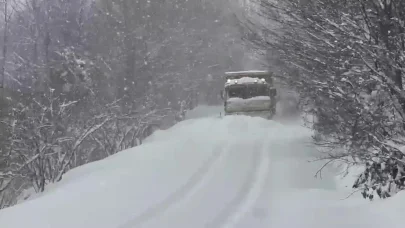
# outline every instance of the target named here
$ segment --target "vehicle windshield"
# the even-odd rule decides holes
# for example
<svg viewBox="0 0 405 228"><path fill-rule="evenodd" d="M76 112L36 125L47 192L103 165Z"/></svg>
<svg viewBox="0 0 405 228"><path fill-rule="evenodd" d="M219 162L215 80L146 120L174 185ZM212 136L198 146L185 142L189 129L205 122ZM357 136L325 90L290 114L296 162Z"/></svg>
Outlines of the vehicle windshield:
<svg viewBox="0 0 405 228"><path fill-rule="evenodd" d="M269 91L266 85L260 85L254 84L256 85L240 85L228 87L227 91L229 99L230 98L239 98L246 99L259 96L267 96L269 95Z"/></svg>

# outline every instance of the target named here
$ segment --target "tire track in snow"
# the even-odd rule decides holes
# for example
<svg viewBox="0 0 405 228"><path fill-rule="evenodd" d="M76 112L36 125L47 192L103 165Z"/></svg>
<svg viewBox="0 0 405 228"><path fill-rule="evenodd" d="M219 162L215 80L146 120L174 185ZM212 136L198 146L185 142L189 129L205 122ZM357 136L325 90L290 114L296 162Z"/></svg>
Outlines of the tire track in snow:
<svg viewBox="0 0 405 228"><path fill-rule="evenodd" d="M215 147L210 158L204 162L202 166L189 178L185 185L181 187L176 191L170 195L160 203L147 209L142 213L134 218L128 221L123 225L119 226L119 228L128 228L139 227L143 224L151 219L156 217L164 213L168 210L173 206L184 199L187 199L194 195L196 191L202 187L208 178L212 176L215 172L213 167L220 161L229 154L229 147L227 143L221 143Z"/></svg>
<svg viewBox="0 0 405 228"><path fill-rule="evenodd" d="M252 167L250 172L247 177L245 182L235 198L231 202L216 218L204 227L210 228L215 227L227 228L236 226L240 220L243 219L244 215L248 213L255 204L264 190L266 185L267 178L269 174L270 168L270 162L267 147L262 144L261 149L255 151L253 156L254 156ZM267 139L263 139L262 142Z"/></svg>
<svg viewBox="0 0 405 228"><path fill-rule="evenodd" d="M195 194L205 186L207 185L217 172L219 168L223 168L218 164L220 164L230 155L231 151L230 149L233 148L228 144L226 144L221 151L221 153L210 166L210 167L205 173L203 178L202 178L196 183L192 187L181 199L173 203L170 208L172 208L176 206L176 205L191 199ZM164 213L168 211L166 209L166 211Z"/></svg>

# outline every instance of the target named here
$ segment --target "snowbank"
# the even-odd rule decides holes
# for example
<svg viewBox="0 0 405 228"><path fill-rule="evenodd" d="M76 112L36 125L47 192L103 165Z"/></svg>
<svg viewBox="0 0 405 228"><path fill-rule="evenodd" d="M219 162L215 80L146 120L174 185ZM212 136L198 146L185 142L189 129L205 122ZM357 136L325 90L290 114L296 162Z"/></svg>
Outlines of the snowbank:
<svg viewBox="0 0 405 228"><path fill-rule="evenodd" d="M332 227L341 228L402 227L405 220L403 216L405 201L405 194L399 194L391 199L370 203L357 196L342 201L349 193L339 189L333 178L335 174L332 169L326 169L322 180L312 177L323 163L317 162L308 163L317 156L317 151L308 143L312 132L298 125L287 125L259 118L243 116L228 116L223 118L211 117L186 120L165 131L157 131L140 146L69 171L60 183L50 186L45 193L35 198L7 209L0 211L0 223L2 227L13 228L29 227L48 228L110 228L151 227L202 227L274 227L303 228Z"/></svg>

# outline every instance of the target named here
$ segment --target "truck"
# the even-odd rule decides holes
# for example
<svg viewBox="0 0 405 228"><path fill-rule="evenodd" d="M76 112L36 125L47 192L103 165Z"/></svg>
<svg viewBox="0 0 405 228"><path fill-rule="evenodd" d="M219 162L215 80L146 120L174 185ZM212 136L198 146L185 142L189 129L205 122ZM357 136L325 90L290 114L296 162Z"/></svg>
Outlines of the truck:
<svg viewBox="0 0 405 228"><path fill-rule="evenodd" d="M224 102L224 115L242 115L262 117L268 119L272 119L276 112L277 90L274 86L273 77L270 71L238 71L234 72L225 72L225 81L224 90L221 91L221 97Z"/></svg>

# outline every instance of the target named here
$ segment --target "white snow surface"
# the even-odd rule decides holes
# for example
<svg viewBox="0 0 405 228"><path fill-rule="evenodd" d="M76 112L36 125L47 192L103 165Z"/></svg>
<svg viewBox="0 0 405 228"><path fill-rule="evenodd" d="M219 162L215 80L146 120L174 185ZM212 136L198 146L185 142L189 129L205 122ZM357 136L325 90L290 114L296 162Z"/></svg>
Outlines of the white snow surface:
<svg viewBox="0 0 405 228"><path fill-rule="evenodd" d="M68 172L60 183L49 186L43 194L15 206L0 211L0 227L11 228L130 228L134 227L155 228L193 228L214 227L256 228L260 227L283 228L339 228L404 227L405 193L401 193L387 200L379 200L371 203L360 198L358 193L342 201L351 192L337 185L338 178L334 178L340 170L336 168L326 169L322 175L323 179L313 177L315 173L323 163L309 162L318 156L316 150L309 144L311 132L297 124L285 124L256 117L240 116L227 116L219 119L219 108L205 110L206 117L199 116L195 113L186 120L165 131L158 131L148 138L143 145L119 153L101 161L91 163ZM196 112L202 112L204 108L199 107Z"/></svg>

